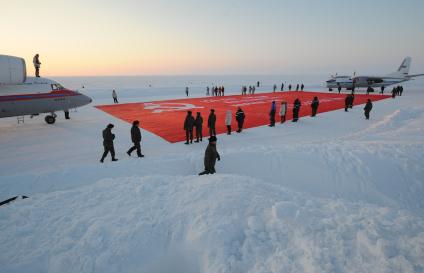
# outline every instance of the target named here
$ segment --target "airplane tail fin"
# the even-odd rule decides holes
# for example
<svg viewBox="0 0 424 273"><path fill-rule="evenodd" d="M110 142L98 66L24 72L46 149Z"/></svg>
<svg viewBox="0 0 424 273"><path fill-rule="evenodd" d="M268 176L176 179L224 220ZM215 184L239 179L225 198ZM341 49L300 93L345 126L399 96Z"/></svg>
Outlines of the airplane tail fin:
<svg viewBox="0 0 424 273"><path fill-rule="evenodd" d="M394 77L403 78L408 76L411 64L411 57L406 57L401 64L396 72L390 74L387 76Z"/></svg>

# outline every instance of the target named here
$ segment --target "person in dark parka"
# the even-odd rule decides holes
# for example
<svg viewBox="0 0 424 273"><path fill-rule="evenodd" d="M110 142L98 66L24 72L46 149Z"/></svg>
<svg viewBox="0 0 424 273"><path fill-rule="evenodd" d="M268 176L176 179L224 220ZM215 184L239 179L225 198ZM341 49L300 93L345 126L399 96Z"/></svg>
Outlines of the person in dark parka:
<svg viewBox="0 0 424 273"><path fill-rule="evenodd" d="M198 175L213 174L216 172L215 167L216 160L220 161L220 156L218 152L217 153L216 143L217 139L216 136L211 136L209 139L209 143L206 149L205 153L204 162L205 170Z"/></svg>
<svg viewBox="0 0 424 273"><path fill-rule="evenodd" d="M370 112L371 111L373 106L371 101L372 100L368 99L366 104L364 108L364 113L366 120L369 120L369 116Z"/></svg>
<svg viewBox="0 0 424 273"><path fill-rule="evenodd" d="M105 158L109 152L111 153L112 161L116 161L119 160L115 158L115 153L114 146L113 142L115 138L115 136L111 131L111 129L115 126L112 124L108 124L106 128L104 129L102 133L103 139L104 152L100 161L102 163L103 163Z"/></svg>
<svg viewBox="0 0 424 273"><path fill-rule="evenodd" d="M301 87L301 91L305 90L304 89L304 84L302 82Z"/></svg>
<svg viewBox="0 0 424 273"><path fill-rule="evenodd" d="M208 119L208 125L210 136L215 136L216 134L216 129L215 127L216 123L216 119L215 110L213 109L211 109L210 112Z"/></svg>
<svg viewBox="0 0 424 273"><path fill-rule="evenodd" d="M184 122L184 129L186 132L186 140L185 144L189 144L189 139L191 144L193 143L193 128L195 124L195 120L193 116L191 111L187 111L187 115Z"/></svg>
<svg viewBox="0 0 424 273"><path fill-rule="evenodd" d="M351 96L349 93L347 96L346 94L345 101L345 112L348 112L348 110L350 102L350 96Z"/></svg>
<svg viewBox="0 0 424 273"><path fill-rule="evenodd" d="M137 156L140 158L145 156L141 153L141 149L140 144L142 136L141 137L141 132L139 126L139 122L138 120L134 120L133 123L131 130L131 139L134 145L127 151L127 153L130 157L133 151L136 150L137 154Z"/></svg>
<svg viewBox="0 0 424 273"><path fill-rule="evenodd" d="M245 118L245 115L243 111L239 106L238 108L235 115L237 123L238 123L238 130L235 132L240 133L242 131Z"/></svg>
<svg viewBox="0 0 424 273"><path fill-rule="evenodd" d="M318 97L315 96L311 104L312 112L311 116L314 117L316 116L317 111L319 104L319 102Z"/></svg>
<svg viewBox="0 0 424 273"><path fill-rule="evenodd" d="M195 121L196 137L196 141L194 142L199 142L199 140L202 141L203 136L202 136L203 118L200 112L197 112Z"/></svg>
<svg viewBox="0 0 424 273"><path fill-rule="evenodd" d="M275 125L275 121L276 109L276 105L274 100L271 105L271 108L269 114L270 118L270 122L269 126L272 127L276 126Z"/></svg>
<svg viewBox="0 0 424 273"><path fill-rule="evenodd" d="M298 98L294 101L293 106L293 118L292 122L297 122L299 118L299 113L301 105L301 103L299 99Z"/></svg>

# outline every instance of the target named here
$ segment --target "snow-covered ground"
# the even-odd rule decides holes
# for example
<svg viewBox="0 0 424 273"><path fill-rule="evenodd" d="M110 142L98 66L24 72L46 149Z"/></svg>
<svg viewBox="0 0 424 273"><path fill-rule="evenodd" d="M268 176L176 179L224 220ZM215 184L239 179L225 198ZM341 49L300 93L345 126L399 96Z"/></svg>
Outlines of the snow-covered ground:
<svg viewBox="0 0 424 273"><path fill-rule="evenodd" d="M0 119L0 201L16 195L28 195L29 199L21 199L0 208L0 272L200 272L205 273L232 272L424 272L424 79L405 84L404 96L375 103L369 122L364 120L361 105L346 113L342 110L321 114L315 118L302 118L298 124L288 123L272 128L266 126L245 130L241 135L218 135L218 147L222 160L217 162L217 175L198 177L197 173L203 169L203 156L206 142L194 145L171 144L143 130L142 148L145 158L130 158L124 153L130 146L129 125L96 109L92 105L111 103L110 90L116 88L121 102L146 101L182 97L185 85L189 85L193 96L203 96L206 85L223 83L231 93L238 93L240 84L253 84L256 80L245 77L194 77L144 78L131 77L127 78L68 78L56 79L66 86L77 88L93 98L93 104L72 113L70 122L60 118L54 126L45 124L42 118L26 119L24 124L17 125L14 118ZM115 123L117 162L98 163L102 151L101 130L110 122ZM317 78L311 77L305 81L308 90L319 90ZM261 78L265 91L278 80L270 76Z"/></svg>

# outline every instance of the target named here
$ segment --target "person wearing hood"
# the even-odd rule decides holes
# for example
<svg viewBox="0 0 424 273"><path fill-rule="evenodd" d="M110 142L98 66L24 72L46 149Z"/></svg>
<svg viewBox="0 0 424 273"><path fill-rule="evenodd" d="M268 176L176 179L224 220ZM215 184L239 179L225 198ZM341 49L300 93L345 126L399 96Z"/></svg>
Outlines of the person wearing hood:
<svg viewBox="0 0 424 273"><path fill-rule="evenodd" d="M232 114L231 110L227 110L226 113L225 123L227 130L227 135L231 135L231 131L232 131L231 127L232 119Z"/></svg>
<svg viewBox="0 0 424 273"><path fill-rule="evenodd" d="M217 140L216 136L211 136L209 139L209 143L206 149L204 158L204 162L205 170L202 172L198 175L213 174L216 172L215 168L216 160L220 161L220 156L217 150L216 145Z"/></svg>
<svg viewBox="0 0 424 273"><path fill-rule="evenodd" d="M184 129L186 132L186 140L185 144L189 144L189 139L191 144L193 143L193 128L195 124L195 120L193 116L191 111L187 111L187 115L184 122Z"/></svg>
<svg viewBox="0 0 424 273"><path fill-rule="evenodd" d="M315 117L318 109L319 103L318 97L315 96L311 104L312 112L311 117Z"/></svg>
<svg viewBox="0 0 424 273"><path fill-rule="evenodd" d="M299 113L301 105L301 103L299 99L297 97L293 104L293 118L292 122L297 122L299 118Z"/></svg>
<svg viewBox="0 0 424 273"><path fill-rule="evenodd" d="M276 106L275 101L273 101L271 105L271 108L269 114L270 119L270 123L269 125L270 127L274 127L275 126L275 122Z"/></svg>
<svg viewBox="0 0 424 273"><path fill-rule="evenodd" d="M196 137L196 141L194 142L199 142L199 140L202 141L203 136L202 136L203 118L200 112L197 112L195 121Z"/></svg>
<svg viewBox="0 0 424 273"><path fill-rule="evenodd" d="M368 99L366 104L364 108L364 113L366 120L369 120L369 115L371 111L373 106L371 101L372 100Z"/></svg>
<svg viewBox="0 0 424 273"><path fill-rule="evenodd" d="M131 130L131 139L134 145L127 151L127 153L130 157L133 151L136 150L137 154L137 156L140 158L145 156L141 153L141 149L140 144L142 136L141 137L141 132L139 126L139 122L138 120L134 120L133 123Z"/></svg>
<svg viewBox="0 0 424 273"><path fill-rule="evenodd" d="M240 133L242 131L245 118L245 115L243 111L239 106L235 116L236 118L236 120L238 124L238 128L237 133Z"/></svg>
<svg viewBox="0 0 424 273"><path fill-rule="evenodd" d="M287 102L283 101L281 102L281 106L279 114L281 119L281 123L284 123L286 120L287 104Z"/></svg>
<svg viewBox="0 0 424 273"><path fill-rule="evenodd" d="M101 158L100 162L103 163L108 153L110 152L112 159L112 161L115 161L119 160L115 158L114 142L113 144L113 142L115 138L115 136L111 131L114 126L113 124L108 124L106 128L104 129L102 133L103 139L104 152Z"/></svg>

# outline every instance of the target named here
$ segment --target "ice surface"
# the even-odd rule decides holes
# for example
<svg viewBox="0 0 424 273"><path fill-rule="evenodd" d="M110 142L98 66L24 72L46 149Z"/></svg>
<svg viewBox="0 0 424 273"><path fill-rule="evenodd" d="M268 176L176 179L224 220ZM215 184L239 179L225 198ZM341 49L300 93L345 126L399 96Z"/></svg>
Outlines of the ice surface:
<svg viewBox="0 0 424 273"><path fill-rule="evenodd" d="M88 106L71 113L71 120L67 121L60 117L54 126L45 124L42 118L26 119L25 124L16 125L16 118L0 119L0 201L16 195L29 195L28 199L21 199L0 208L0 272L238 272L424 272L424 100L423 79L405 84L404 96L375 103L370 120L365 122L361 107L355 107L347 114L343 110L321 114L315 118L302 118L298 124L288 123L272 128L266 126L247 130L238 135L218 135L218 148L222 159L217 165L218 175L199 177L195 175L203 169L203 155L206 143L194 145L170 144L143 130L142 150L146 157L142 159L129 158L125 153L130 144L129 125ZM111 103L111 89L115 87L122 102L141 101L183 97L185 85L190 85L194 96L201 96L205 93L204 83L218 81L220 77L163 79L132 78L73 78L55 79L67 86L77 88L93 98L93 105ZM115 124L116 148L120 162L97 163L102 151L101 131L109 121ZM221 81L234 86L228 93L239 93L238 84L255 84L253 79L229 77ZM275 77L263 77L263 91L277 82ZM313 76L303 82L317 82Z"/></svg>

